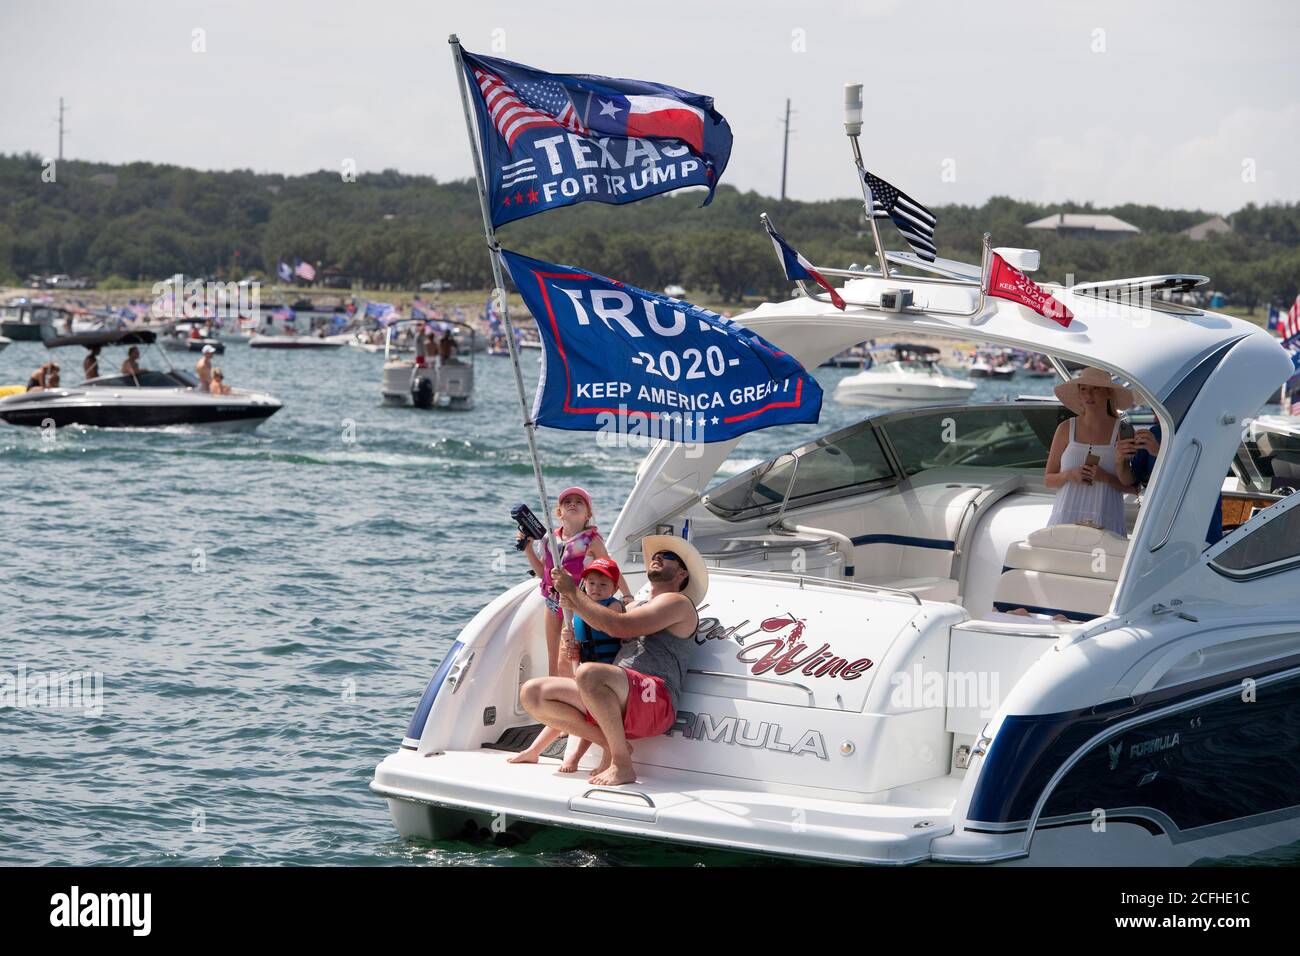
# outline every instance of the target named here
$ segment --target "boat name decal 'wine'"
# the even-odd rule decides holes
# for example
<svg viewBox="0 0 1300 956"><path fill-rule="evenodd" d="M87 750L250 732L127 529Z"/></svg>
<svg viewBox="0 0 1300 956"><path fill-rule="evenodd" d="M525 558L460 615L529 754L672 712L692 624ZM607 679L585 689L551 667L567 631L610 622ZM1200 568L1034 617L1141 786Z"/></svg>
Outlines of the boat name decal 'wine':
<svg viewBox="0 0 1300 956"><path fill-rule="evenodd" d="M789 615L764 619L758 628L744 633L739 633L749 620L725 628L717 618L702 618L696 633L695 642L702 645L709 640L735 640L741 647L736 659L750 666L750 674L761 675L770 672L782 676L797 670L809 677L838 677L847 681L856 679L873 666L873 661L868 658L852 660L835 655L827 642L808 654L808 645L800 641L807 622ZM789 634L745 645L746 639L760 633L774 634L791 627Z"/></svg>

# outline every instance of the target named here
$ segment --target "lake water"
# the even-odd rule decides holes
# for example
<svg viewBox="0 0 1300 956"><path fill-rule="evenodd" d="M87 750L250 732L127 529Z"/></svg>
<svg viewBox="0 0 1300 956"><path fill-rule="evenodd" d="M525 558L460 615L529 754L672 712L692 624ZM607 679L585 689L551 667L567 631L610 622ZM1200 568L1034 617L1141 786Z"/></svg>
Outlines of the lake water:
<svg viewBox="0 0 1300 956"><path fill-rule="evenodd" d="M383 407L378 399L382 357L347 348L330 353L263 351L232 343L219 361L232 385L261 387L282 399L284 409L251 435L66 429L48 442L35 430L0 425L0 542L0 620L5 624L0 673L84 671L102 674L102 713L38 708L0 710L0 864L553 864L728 863L744 858L559 832L543 834L518 847L400 840L369 784L375 764L396 747L426 682L460 629L484 603L526 575L525 560L514 551L509 506L537 498L508 360L479 356L476 408L463 414ZM539 437L551 492L576 483L594 492L598 526L609 529L643 452L599 447L588 433L544 431ZM821 424L753 434L737 449L738 464L763 459L800 439L850 424L868 411L832 403L833 384L849 371L818 369L827 396ZM0 384L22 382L47 356L39 343L16 343L0 353ZM982 382L976 400L1047 391L1051 381ZM529 395L537 374L536 353L525 354ZM104 368L121 360L106 350Z"/></svg>

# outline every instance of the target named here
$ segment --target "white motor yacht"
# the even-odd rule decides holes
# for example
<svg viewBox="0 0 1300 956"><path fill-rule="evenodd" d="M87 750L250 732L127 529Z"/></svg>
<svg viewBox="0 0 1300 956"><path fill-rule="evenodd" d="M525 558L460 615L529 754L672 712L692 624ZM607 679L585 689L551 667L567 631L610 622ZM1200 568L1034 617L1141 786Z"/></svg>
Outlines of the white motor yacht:
<svg viewBox="0 0 1300 956"><path fill-rule="evenodd" d="M1075 526L1046 527L1054 498L1042 477L1054 430L1068 413L1052 400L889 410L807 443L728 480L714 481L738 442L690 446L661 442L648 454L606 542L635 587L644 581L643 535L686 532L712 566L676 723L664 736L635 741L636 783L602 788L544 756L536 765L506 763L542 729L519 705L521 684L546 673L545 606L534 580L519 581L449 635L429 633L428 654L439 663L396 749L377 766L371 785L402 835L431 840L531 824L801 859L883 864L1177 865L1280 847L1300 838L1300 495L1245 485L1242 428L1293 370L1288 356L1263 329L1227 315L1110 303L1047 284L1076 316L1066 329L1011 301L986 297L978 283L863 272L843 284L844 312L819 295L766 304L734 319L812 367L863 339L925 333L987 346L1014 347L1106 371L1132 388L1164 432L1152 479L1141 499L1129 498L1126 536ZM1242 521L1213 546L1206 543L1206 520L1223 496L1251 499ZM925 305L885 312L879 297L902 287Z"/></svg>
<svg viewBox="0 0 1300 956"><path fill-rule="evenodd" d="M898 344L886 347L885 358L876 358L870 367L839 382L833 395L834 401L854 405L870 405L919 404L961 401L970 398L977 388L975 383L943 373L938 364L940 350L931 346Z"/></svg>

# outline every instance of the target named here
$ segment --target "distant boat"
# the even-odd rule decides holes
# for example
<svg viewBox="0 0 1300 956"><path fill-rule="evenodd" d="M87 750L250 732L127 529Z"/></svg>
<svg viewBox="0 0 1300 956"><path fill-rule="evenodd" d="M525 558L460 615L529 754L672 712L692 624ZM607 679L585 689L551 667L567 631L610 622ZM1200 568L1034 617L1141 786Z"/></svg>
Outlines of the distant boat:
<svg viewBox="0 0 1300 956"><path fill-rule="evenodd" d="M28 303L0 307L0 334L13 341L42 341L42 326L52 324L60 331L64 331L67 323L71 318L71 313L64 309L48 305Z"/></svg>
<svg viewBox="0 0 1300 956"><path fill-rule="evenodd" d="M870 349L861 343L839 353L822 363L820 367L845 368L852 368L865 369L871 367L873 360L870 354Z"/></svg>
<svg viewBox="0 0 1300 956"><path fill-rule="evenodd" d="M967 373L972 378L987 378L1003 380L1012 378L1015 374L1016 368L1005 353L993 351L977 351L967 367Z"/></svg>
<svg viewBox="0 0 1300 956"><path fill-rule="evenodd" d="M342 348L348 341L350 337L346 335L332 336L306 335L268 335L259 333L254 335L247 341L250 348L293 350L334 350Z"/></svg>
<svg viewBox="0 0 1300 956"><path fill-rule="evenodd" d="M939 349L928 346L899 344L888 347L894 358L877 361L871 368L840 380L833 395L835 402L853 405L906 404L914 403L961 402L968 400L976 389L975 383L945 374L938 367Z"/></svg>

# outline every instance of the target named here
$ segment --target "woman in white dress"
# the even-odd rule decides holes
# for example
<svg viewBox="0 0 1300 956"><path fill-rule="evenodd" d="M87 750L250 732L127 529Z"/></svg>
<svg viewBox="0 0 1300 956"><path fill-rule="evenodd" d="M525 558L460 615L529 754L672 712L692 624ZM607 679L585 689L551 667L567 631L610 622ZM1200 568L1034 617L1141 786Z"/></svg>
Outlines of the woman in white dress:
<svg viewBox="0 0 1300 956"><path fill-rule="evenodd" d="M1056 386L1055 393L1065 407L1077 414L1059 425L1054 437L1045 474L1046 487L1058 490L1048 525L1077 524L1106 530L1125 536L1123 493L1134 490L1134 477L1127 460L1116 456L1119 421L1117 413L1132 407L1135 398L1130 390L1115 384L1107 373L1097 368L1084 368L1074 379Z"/></svg>

